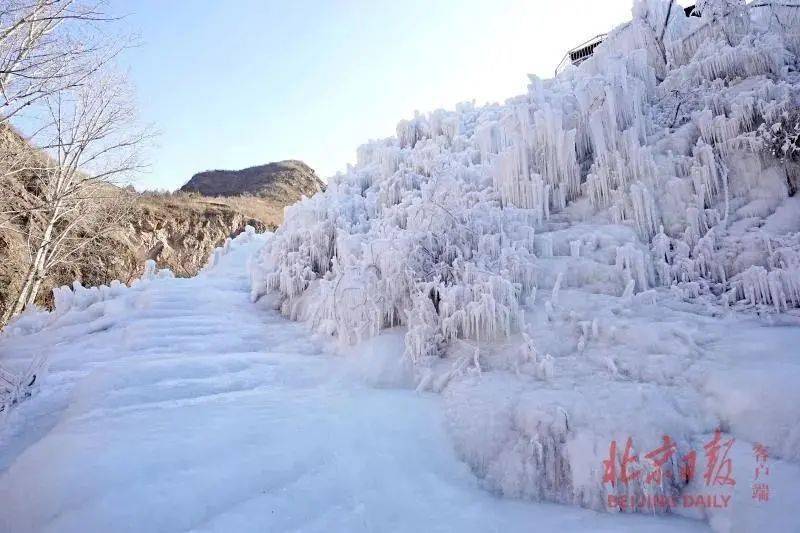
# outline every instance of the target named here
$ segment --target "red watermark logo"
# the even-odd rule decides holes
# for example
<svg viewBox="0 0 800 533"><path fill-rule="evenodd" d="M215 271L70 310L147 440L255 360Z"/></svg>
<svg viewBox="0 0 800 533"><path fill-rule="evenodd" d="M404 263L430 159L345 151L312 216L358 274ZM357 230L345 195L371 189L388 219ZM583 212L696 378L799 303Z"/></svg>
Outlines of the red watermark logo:
<svg viewBox="0 0 800 533"><path fill-rule="evenodd" d="M644 454L643 459L634 451L632 438L628 437L623 448L614 440L610 442L608 458L603 460L603 484L610 484L612 489L617 489L619 484L625 485L634 482L655 487L661 486L665 478L672 478L675 474L672 468L664 468L665 465L677 464L677 474L682 481L687 484L694 480L697 474L698 452L692 450L678 458L678 445L669 435L663 435L661 446ZM608 494L607 505L624 511L637 508L662 509L681 507L701 507L728 508L732 495L714 491L716 487L732 487L736 485L733 473L733 462L728 455L734 443L734 438L724 440L722 433L718 428L709 442L703 445L703 454L705 458L705 468L702 474L703 481L708 490L701 493L684 493L680 497L661 494L631 495ZM769 486L766 479L769 475L768 450L763 444L754 444L753 449L756 461L752 498L761 501L769 501Z"/></svg>
<svg viewBox="0 0 800 533"><path fill-rule="evenodd" d="M759 501L765 502L769 500L769 490L768 479L770 472L768 464L768 450L764 445L757 443L752 446L756 461L756 465L754 475L754 482L752 488L752 498Z"/></svg>

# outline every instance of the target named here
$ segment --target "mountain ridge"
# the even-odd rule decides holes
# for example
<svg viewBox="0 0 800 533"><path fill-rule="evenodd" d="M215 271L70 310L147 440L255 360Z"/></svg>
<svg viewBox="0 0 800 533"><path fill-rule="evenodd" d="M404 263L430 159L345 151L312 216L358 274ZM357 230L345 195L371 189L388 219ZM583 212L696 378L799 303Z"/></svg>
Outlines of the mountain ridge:
<svg viewBox="0 0 800 533"><path fill-rule="evenodd" d="M324 184L309 165L299 160L289 159L252 166L237 170L220 169L208 170L196 173L179 190L183 192L194 192L209 196L245 196L250 195L275 201L291 203L298 200L303 196L310 196L324 189Z"/></svg>

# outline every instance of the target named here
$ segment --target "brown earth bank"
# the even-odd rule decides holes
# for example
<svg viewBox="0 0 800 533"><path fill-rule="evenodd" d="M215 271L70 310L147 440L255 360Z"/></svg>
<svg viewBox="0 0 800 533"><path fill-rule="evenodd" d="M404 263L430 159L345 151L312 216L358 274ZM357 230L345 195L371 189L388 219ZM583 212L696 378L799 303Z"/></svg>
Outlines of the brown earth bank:
<svg viewBox="0 0 800 533"><path fill-rule="evenodd" d="M178 194L135 194L126 192L131 202L126 215L117 226L88 246L70 262L60 265L50 273L44 283L37 299L38 304L47 307L52 303L52 288L69 284L76 280L87 286L106 284L116 279L128 283L142 273L145 260L154 259L161 268L169 268L178 276L193 276L200 270L214 248L251 225L259 231L276 228L282 218L282 210L275 206L259 206L257 200L250 202L229 202L224 198L206 198L198 195ZM0 228L0 315L19 289L28 263L24 227L14 229Z"/></svg>
<svg viewBox="0 0 800 533"><path fill-rule="evenodd" d="M262 171L215 171L204 173L201 190L212 194L178 191L173 193L153 192L138 193L131 188L107 187L108 194L99 194L97 202L107 202L111 196L120 216L115 216L111 227L100 236L96 236L72 258L50 271L42 284L35 303L47 307L52 304L52 288L78 281L86 286L109 284L113 279L128 283L141 275L145 260L154 259L160 268L169 268L178 276L193 276L202 268L213 249L251 225L259 231L276 228L282 221L284 207L295 202L303 195L312 195L323 186L311 169L301 162L292 161L288 167L283 162L259 167ZM0 317L19 293L31 256L28 230L34 215L10 216L31 188L25 174L7 172L4 168L0 175L0 257ZM32 150L12 128L2 127L0 142L5 154ZM94 231L91 227L77 227L76 234ZM265 169L278 169L271 176L265 176ZM230 180L235 175L233 189L230 183L213 183ZM195 175L186 186L197 181Z"/></svg>

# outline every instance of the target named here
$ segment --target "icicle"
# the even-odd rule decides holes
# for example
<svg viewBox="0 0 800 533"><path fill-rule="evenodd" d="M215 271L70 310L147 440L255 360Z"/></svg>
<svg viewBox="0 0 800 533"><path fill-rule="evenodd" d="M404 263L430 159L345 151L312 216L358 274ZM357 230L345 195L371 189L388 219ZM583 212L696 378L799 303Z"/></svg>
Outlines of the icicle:
<svg viewBox="0 0 800 533"><path fill-rule="evenodd" d="M551 301L553 305L558 305L559 293L560 289L563 278L563 272L559 272L552 290Z"/></svg>
<svg viewBox="0 0 800 533"><path fill-rule="evenodd" d="M556 317L555 315L555 311L553 305L553 304L550 300L546 300L545 305L545 313L548 321L550 322L554 321Z"/></svg>
<svg viewBox="0 0 800 533"><path fill-rule="evenodd" d="M572 240L574 241L570 241L570 253L571 257L577 258L580 257L580 251L581 241L579 240Z"/></svg>
<svg viewBox="0 0 800 533"><path fill-rule="evenodd" d="M553 257L553 244L552 235L548 234L544 234L540 236L539 241L541 245L539 250L541 257L546 258Z"/></svg>
<svg viewBox="0 0 800 533"><path fill-rule="evenodd" d="M629 302L631 301L634 292L635 282L633 279L629 279L626 285L623 293L621 297L624 301Z"/></svg>
<svg viewBox="0 0 800 533"><path fill-rule="evenodd" d="M632 244L628 243L623 246L617 248L615 265L618 271L638 284L639 291L643 291L648 289L649 269L643 252L632 245Z"/></svg>
<svg viewBox="0 0 800 533"><path fill-rule="evenodd" d="M145 263L144 271L141 278L145 280L153 279L156 277L157 267L156 262L151 259L147 259ZM213 263L210 257L209 261L212 265L217 263L217 253L211 256L213 257Z"/></svg>
<svg viewBox="0 0 800 533"><path fill-rule="evenodd" d="M657 213L654 200L648 188L642 182L638 182L630 186L630 196L632 207L632 219L635 221L638 233L648 240L656 233Z"/></svg>
<svg viewBox="0 0 800 533"><path fill-rule="evenodd" d="M553 378L554 372L554 360L552 356L548 353L546 353L537 364L537 377L542 380L547 381Z"/></svg>

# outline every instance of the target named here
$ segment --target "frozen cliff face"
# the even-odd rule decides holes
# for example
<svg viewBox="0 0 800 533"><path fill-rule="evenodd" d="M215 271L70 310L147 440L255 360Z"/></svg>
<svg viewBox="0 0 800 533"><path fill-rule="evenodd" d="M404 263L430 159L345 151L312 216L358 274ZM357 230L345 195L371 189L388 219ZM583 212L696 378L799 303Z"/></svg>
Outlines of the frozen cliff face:
<svg viewBox="0 0 800 533"><path fill-rule="evenodd" d="M332 180L329 190L289 208L285 225L262 254L263 272L254 291L280 290L286 314L314 321L349 341L410 320L432 305L439 326L427 334L444 340L504 337L524 324L520 310L537 289L551 288L557 272L563 274L563 285L616 296L667 286L678 296L737 308L768 306L779 312L800 306L797 206L791 192L791 169L766 149L758 127L778 124L800 101L797 65L799 12L792 2L749 8L738 2L706 2L698 7L705 16L688 18L676 7L665 24L668 2L636 2L633 21L617 28L589 60L551 80L532 78L528 94L479 108L464 103L454 111L440 110L399 122L396 137L361 146L356 166ZM410 339L414 357L424 355L426 343ZM311 292L319 304L308 310L302 303Z"/></svg>
<svg viewBox="0 0 800 533"><path fill-rule="evenodd" d="M744 439L757 439L743 429L754 414L757 393L741 389L738 409L712 406L753 362L743 350L720 351L728 331L755 311L795 325L800 299L800 205L796 196L796 164L770 150L768 131L777 131L800 103L800 2L705 1L698 6L702 17L686 17L682 9L654 0L635 2L632 21L615 29L590 59L548 81L532 77L527 94L481 108L468 104L399 122L396 137L360 146L357 164L332 180L326 191L289 208L284 223L253 263L253 297L276 290L282 312L350 344L397 325L406 326L406 356L415 363L420 388L446 391L454 436L464 456L493 488L509 495L541 498L603 508L610 487L602 482L602 456L613 439L623 445L629 435L646 451L669 433L683 452L705 440L720 426ZM800 436L791 430L800 420L790 409L769 412L760 437L786 461L800 458ZM785 375L772 353L761 360L768 368L759 387L783 386L795 370ZM679 494L688 483L677 474L663 479L656 494ZM631 495L653 493L644 483L624 487ZM610 409L598 417L598 402Z"/></svg>

